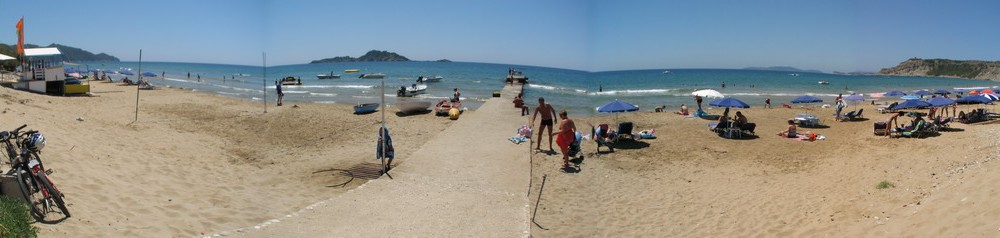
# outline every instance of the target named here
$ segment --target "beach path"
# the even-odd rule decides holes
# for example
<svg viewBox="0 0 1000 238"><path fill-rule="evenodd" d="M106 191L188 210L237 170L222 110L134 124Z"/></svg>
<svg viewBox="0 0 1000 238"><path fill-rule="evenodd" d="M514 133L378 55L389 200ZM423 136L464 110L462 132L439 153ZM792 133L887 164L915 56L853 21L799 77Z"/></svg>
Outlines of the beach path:
<svg viewBox="0 0 1000 238"><path fill-rule="evenodd" d="M390 173L394 179L383 176L351 191L313 205L291 215L264 222L259 226L230 231L225 233L250 237L412 237L470 237L493 236L505 237L528 236L530 231L528 188L530 178L529 143L516 145L507 140L521 124L527 124L527 116L521 117L511 102L521 86L508 86L503 89L503 97L490 99L476 111L467 113L407 158L397 158ZM374 137L378 128L372 127L372 148L354 148L373 151L372 158L374 163ZM395 141L408 139L394 136Z"/></svg>

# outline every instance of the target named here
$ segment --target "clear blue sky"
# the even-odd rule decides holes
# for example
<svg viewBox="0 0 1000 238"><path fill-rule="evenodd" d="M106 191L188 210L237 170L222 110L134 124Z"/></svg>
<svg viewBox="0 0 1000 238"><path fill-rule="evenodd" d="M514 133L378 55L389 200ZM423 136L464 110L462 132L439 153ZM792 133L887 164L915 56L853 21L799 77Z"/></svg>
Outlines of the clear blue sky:
<svg viewBox="0 0 1000 238"><path fill-rule="evenodd" d="M246 1L224 0L198 1L56 1L0 0L0 29L0 43L16 43L14 24L23 15L26 20L26 42L34 44L58 43L113 55L127 61L137 60L139 48L144 50L144 60L260 65L260 52L267 51L269 65L298 64L334 56L359 56L372 49L393 51L415 60L449 59L459 61L522 64L594 71L665 68L740 68L750 66L789 66L827 71L876 70L894 65L910 57L991 60L1000 60L1000 1L629 1L594 0L588 1L553 0L469 1L439 0L415 1Z"/></svg>

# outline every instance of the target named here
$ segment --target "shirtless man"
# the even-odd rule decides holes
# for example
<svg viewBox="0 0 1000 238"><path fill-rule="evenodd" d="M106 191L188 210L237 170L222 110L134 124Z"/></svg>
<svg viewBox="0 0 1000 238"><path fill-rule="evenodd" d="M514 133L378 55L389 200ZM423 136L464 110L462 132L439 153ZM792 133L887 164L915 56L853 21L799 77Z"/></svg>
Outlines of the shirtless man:
<svg viewBox="0 0 1000 238"><path fill-rule="evenodd" d="M538 137L537 135L538 143L536 146L536 150L540 150L542 134L544 129L548 127L549 141L550 152L555 150L552 148L553 136L551 133L553 129L553 120L556 116L556 112L550 105L545 103L544 98L540 97L538 98L539 105L537 106L530 122L530 125L534 125L535 118L541 113L542 122L541 120L540 125L538 132Z"/></svg>

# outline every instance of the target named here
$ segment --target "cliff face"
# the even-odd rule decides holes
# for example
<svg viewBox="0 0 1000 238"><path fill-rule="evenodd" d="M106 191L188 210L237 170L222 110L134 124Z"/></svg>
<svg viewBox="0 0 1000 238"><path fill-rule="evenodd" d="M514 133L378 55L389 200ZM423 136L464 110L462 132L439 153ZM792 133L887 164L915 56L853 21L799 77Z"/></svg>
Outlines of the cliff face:
<svg viewBox="0 0 1000 238"><path fill-rule="evenodd" d="M881 75L918 76L952 77L974 79L985 80L1000 81L1000 61L977 61L963 60L931 59L926 59L912 58L901 63L895 67L882 69L879 73Z"/></svg>

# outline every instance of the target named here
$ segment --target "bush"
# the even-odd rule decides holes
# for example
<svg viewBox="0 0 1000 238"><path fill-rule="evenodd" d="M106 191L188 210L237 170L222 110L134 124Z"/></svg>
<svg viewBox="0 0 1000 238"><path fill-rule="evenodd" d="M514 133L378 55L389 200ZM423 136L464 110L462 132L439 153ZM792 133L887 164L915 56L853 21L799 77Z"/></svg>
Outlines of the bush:
<svg viewBox="0 0 1000 238"><path fill-rule="evenodd" d="M0 237L28 237L32 238L37 237L37 228L33 227L30 223L33 219L30 215L28 205L23 201L0 195L0 222Z"/></svg>
<svg viewBox="0 0 1000 238"><path fill-rule="evenodd" d="M883 189L892 188L896 186L890 182L886 181L888 180L883 180L883 181L879 183L876 187L878 189Z"/></svg>

